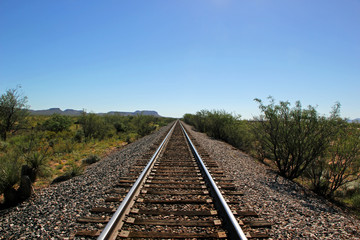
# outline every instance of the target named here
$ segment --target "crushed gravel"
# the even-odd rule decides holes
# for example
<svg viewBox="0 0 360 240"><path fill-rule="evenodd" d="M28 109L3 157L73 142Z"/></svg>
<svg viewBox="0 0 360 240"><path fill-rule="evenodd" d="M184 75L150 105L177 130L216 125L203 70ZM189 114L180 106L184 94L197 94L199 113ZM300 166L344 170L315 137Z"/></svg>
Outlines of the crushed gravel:
<svg viewBox="0 0 360 240"><path fill-rule="evenodd" d="M223 142L209 138L205 134L194 131L186 124L187 129L196 140L208 153L212 159L216 160L226 173L230 177L235 180L235 184L246 193L240 205L244 206L259 213L260 217L274 224L269 232L273 239L360 239L360 220L343 211L326 200L307 190L297 184L278 175L268 167L254 159L248 155Z"/></svg>
<svg viewBox="0 0 360 240"><path fill-rule="evenodd" d="M171 125L169 125L152 134L146 136L116 152L87 168L84 174L67 181L43 189L39 191L28 200L15 207L0 211L0 239L66 239L78 228L82 227L76 223L76 219L83 215L96 205L100 205L103 201L104 192L112 187L118 177L125 176L134 162L150 149L151 145L160 139L169 129Z"/></svg>

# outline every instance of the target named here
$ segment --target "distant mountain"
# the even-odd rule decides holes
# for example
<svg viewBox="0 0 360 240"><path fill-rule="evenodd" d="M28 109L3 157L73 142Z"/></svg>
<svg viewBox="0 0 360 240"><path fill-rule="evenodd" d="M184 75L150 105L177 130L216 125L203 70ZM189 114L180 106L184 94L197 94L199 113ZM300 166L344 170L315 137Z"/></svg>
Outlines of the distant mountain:
<svg viewBox="0 0 360 240"><path fill-rule="evenodd" d="M144 110L142 111L138 110L134 112L125 112L111 111L105 114L115 115L130 116L131 116L142 115L140 114L145 115L149 115L158 117L162 117L155 111L148 110Z"/></svg>
<svg viewBox="0 0 360 240"><path fill-rule="evenodd" d="M79 116L84 111L80 110L67 109L63 111L59 108L49 108L51 109L43 110L30 110L30 114L33 115L42 115L46 116L55 114L71 116ZM108 114L113 115L130 116L134 116L142 114L145 115L149 115L158 117L162 117L155 111L148 110L144 110L142 111L138 110L134 112L127 112L111 111L107 113L98 113L96 114L103 115Z"/></svg>
<svg viewBox="0 0 360 240"><path fill-rule="evenodd" d="M80 115L82 111L79 110L67 109L64 111L63 111L59 108L49 108L51 109L43 110L30 110L30 114L33 115L50 115L57 114L61 115L76 116Z"/></svg>
<svg viewBox="0 0 360 240"><path fill-rule="evenodd" d="M355 118L357 119L349 120L347 121L349 122L356 123L354 122L360 123L360 118Z"/></svg>

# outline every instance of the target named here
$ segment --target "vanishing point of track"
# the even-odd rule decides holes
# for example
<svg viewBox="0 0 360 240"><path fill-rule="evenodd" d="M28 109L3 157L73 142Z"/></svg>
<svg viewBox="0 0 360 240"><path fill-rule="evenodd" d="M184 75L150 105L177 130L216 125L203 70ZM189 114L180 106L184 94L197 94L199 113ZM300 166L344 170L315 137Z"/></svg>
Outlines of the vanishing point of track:
<svg viewBox="0 0 360 240"><path fill-rule="evenodd" d="M201 238L206 239L250 239L268 238L265 228L272 227L268 222L257 219L257 213L239 208L238 202L244 193L237 191L231 180L226 177L215 161L211 160L204 150L187 133L181 123L177 121L157 148L152 149L155 153L146 155L143 159L139 159L128 177L121 178L109 192L112 196L106 198L103 206L92 208L90 216L79 218L78 222L84 223L87 229L79 230L74 234L76 239L84 238L113 239L193 239ZM120 204L115 208L116 203Z"/></svg>

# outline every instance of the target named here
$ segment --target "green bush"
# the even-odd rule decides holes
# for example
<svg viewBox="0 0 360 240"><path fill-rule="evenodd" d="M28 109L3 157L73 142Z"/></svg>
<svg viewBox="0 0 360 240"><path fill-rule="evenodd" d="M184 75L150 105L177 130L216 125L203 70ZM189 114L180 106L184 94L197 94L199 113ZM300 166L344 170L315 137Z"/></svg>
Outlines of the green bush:
<svg viewBox="0 0 360 240"><path fill-rule="evenodd" d="M330 143L337 130L333 126L338 117L339 105L336 105L332 114L329 119L319 116L314 107L310 106L306 109L302 109L300 102L296 102L295 107L290 109L290 102L281 102L276 106L274 99L270 97L270 105L264 105L260 99L254 99L259 103L259 107L264 115L257 119L259 123L254 130L257 136L264 136L258 140L267 154L276 165L281 175L289 179L293 179L298 177L306 170L308 166L323 154Z"/></svg>
<svg viewBox="0 0 360 240"><path fill-rule="evenodd" d="M25 155L25 160L29 169L32 172L28 172L27 174L32 182L35 182L38 176L43 177L48 177L51 173L49 168L47 165L47 160L48 154L45 152L34 151L29 153Z"/></svg>
<svg viewBox="0 0 360 240"><path fill-rule="evenodd" d="M63 131L68 130L72 123L70 117L57 114L53 114L50 119L46 120L43 124L43 128L46 130L55 132L57 133Z"/></svg>
<svg viewBox="0 0 360 240"><path fill-rule="evenodd" d="M358 193L354 195L351 199L351 205L355 208L360 209L360 193Z"/></svg>
<svg viewBox="0 0 360 240"><path fill-rule="evenodd" d="M200 110L202 111L198 111L195 115L187 114L184 115L184 121L189 124L193 125L195 128L196 129L201 132L206 132L206 128L207 128L205 121L207 117L209 111L207 110Z"/></svg>
<svg viewBox="0 0 360 240"><path fill-rule="evenodd" d="M107 136L111 130L111 126L106 122L104 117L97 115L93 113L89 113L83 112L81 117L79 118L79 122L82 127L85 139L89 140L90 139L94 138L102 140L103 139Z"/></svg>
<svg viewBox="0 0 360 240"><path fill-rule="evenodd" d="M240 120L236 119L231 123L226 126L224 130L225 136L223 140L224 140L235 147L244 151L251 151L252 147L253 147L254 137L252 133L250 124L248 121L244 120Z"/></svg>
<svg viewBox="0 0 360 240"><path fill-rule="evenodd" d="M235 130L236 126L234 126L236 122L240 117L234 116L228 113L227 113L223 110L217 111L219 110L212 110L214 111L209 111L206 113L205 126L206 132L208 135L217 139L225 140L230 139L231 130Z"/></svg>
<svg viewBox="0 0 360 240"><path fill-rule="evenodd" d="M78 176L82 174L83 172L83 167L80 166L75 164L71 164L69 168L67 169L66 174L71 176L72 177Z"/></svg>
<svg viewBox="0 0 360 240"><path fill-rule="evenodd" d="M75 144L73 139L69 138L70 139L57 139L57 142L53 145L53 149L54 153L69 153L73 152L74 148L75 148Z"/></svg>
<svg viewBox="0 0 360 240"><path fill-rule="evenodd" d="M250 149L252 145L253 138L248 121L244 121L240 120L240 115L234 115L227 112L223 110L215 110L211 111L205 110L201 110L194 115L188 114L184 114L184 121L189 124L194 126L198 131L204 132L211 137L222 140L229 143L238 148L245 151Z"/></svg>
<svg viewBox="0 0 360 240"><path fill-rule="evenodd" d="M121 122L115 122L114 125L115 128L117 133L125 132L126 131L126 127L125 124L124 124Z"/></svg>
<svg viewBox="0 0 360 240"><path fill-rule="evenodd" d="M317 193L325 196L332 197L336 190L348 183L352 182L360 178L359 170L360 164L360 131L357 125L350 124L343 120L339 122L336 126L338 132L322 156L316 159L311 165L305 175L311 180L311 188Z"/></svg>
<svg viewBox="0 0 360 240"><path fill-rule="evenodd" d="M74 136L74 141L78 142L79 143L83 142L85 138L84 131L82 130L77 130Z"/></svg>
<svg viewBox="0 0 360 240"><path fill-rule="evenodd" d="M125 140L128 144L129 144L135 141L138 135L135 133L130 133L126 135Z"/></svg>
<svg viewBox="0 0 360 240"><path fill-rule="evenodd" d="M136 131L140 136L144 136L149 134L156 129L156 126L154 124L154 119L156 119L152 116L151 116L139 114L134 117L134 122L136 127Z"/></svg>
<svg viewBox="0 0 360 240"><path fill-rule="evenodd" d="M24 160L26 165L23 166L21 171L23 175L28 175L30 179L33 183L38 176L43 177L48 177L51 173L50 169L47 165L47 160L50 154L49 150L53 144L53 141L48 138L49 136L42 132L32 132L28 135L24 134L10 139L9 143L11 144L13 150L18 156L20 158Z"/></svg>
<svg viewBox="0 0 360 240"><path fill-rule="evenodd" d="M5 201L6 202L12 201L14 199L7 199L9 198L11 193L16 192L14 188L13 189L14 185L18 183L20 179L20 174L21 162L18 155L13 153L9 153L9 154L0 157L0 194L4 193Z"/></svg>
<svg viewBox="0 0 360 240"><path fill-rule="evenodd" d="M261 123L256 121L254 121L251 126L252 133L253 137L252 145L250 151L251 155L252 155L263 163L266 158L270 159L271 157L269 152L268 151L268 146L270 146L270 144L266 136L262 131L260 127Z"/></svg>
<svg viewBox="0 0 360 240"><path fill-rule="evenodd" d="M29 113L27 103L27 97L22 96L19 92L20 86L14 89L8 89L5 93L0 96L0 136L2 140L7 141L7 133L11 131L14 132L24 127L27 123L27 117Z"/></svg>

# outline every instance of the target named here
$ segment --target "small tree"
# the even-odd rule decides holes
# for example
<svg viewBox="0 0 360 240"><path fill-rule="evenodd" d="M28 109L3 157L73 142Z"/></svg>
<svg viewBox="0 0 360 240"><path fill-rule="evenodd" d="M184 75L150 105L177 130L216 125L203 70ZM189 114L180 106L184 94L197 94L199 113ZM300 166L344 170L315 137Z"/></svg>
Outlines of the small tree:
<svg viewBox="0 0 360 240"><path fill-rule="evenodd" d="M64 116L57 114L53 114L50 119L46 120L43 124L44 129L50 131L56 132L57 133L66 130L68 130L71 125L71 120L68 116Z"/></svg>
<svg viewBox="0 0 360 240"><path fill-rule="evenodd" d="M332 197L336 190L348 183L356 180L360 178L359 168L360 166L360 132L356 125L354 126L343 121L338 127L339 131L334 140L330 145L325 154L314 161L309 169L308 168L307 174L310 178L312 188L317 193L328 197Z"/></svg>
<svg viewBox="0 0 360 240"><path fill-rule="evenodd" d="M18 91L20 87L15 88L7 90L0 98L0 133L2 140L6 141L8 132L18 130L22 126L25 121L26 117L28 114L27 97L23 97Z"/></svg>
<svg viewBox="0 0 360 240"><path fill-rule="evenodd" d="M154 126L154 117L149 115L138 114L134 117L133 121L134 120L136 128L136 131L140 136L144 136L149 134L156 129L156 126Z"/></svg>
<svg viewBox="0 0 360 240"><path fill-rule="evenodd" d="M253 130L258 133L254 135L263 134L264 137L259 140L270 159L274 161L281 175L289 179L294 179L301 175L308 166L324 152L331 140L331 138L335 133L335 128L331 126L332 121L328 121L325 117L319 117L314 107L310 106L306 109L302 109L300 101L296 102L295 108L290 109L290 103L281 101L279 105L275 105L274 99L270 97L270 105L264 105L261 100L255 99L259 104L259 108L265 114L258 119L261 124L257 125L258 127ZM331 119L337 119L340 107L337 103L332 114Z"/></svg>
<svg viewBox="0 0 360 240"><path fill-rule="evenodd" d="M207 117L209 112L208 110L199 110L194 117L194 125L197 130L201 132L205 132L207 131L206 120Z"/></svg>
<svg viewBox="0 0 360 240"><path fill-rule="evenodd" d="M265 130L262 125L261 122L255 121L254 121L251 126L254 139L252 143L252 149L254 152L253 154L255 158L256 158L262 162L264 162L266 158L271 158L269 149L271 145L269 141L266 133Z"/></svg>
<svg viewBox="0 0 360 240"><path fill-rule="evenodd" d="M93 138L102 139L108 134L111 128L106 122L104 118L93 113L89 113L83 112L80 118L79 117L79 122L82 127L83 132L85 137L85 139L89 139Z"/></svg>
<svg viewBox="0 0 360 240"><path fill-rule="evenodd" d="M217 139L224 140L226 141L227 139L226 131L229 126L234 125L235 125L236 121L241 117L239 116L233 116L232 114L228 113L223 110L215 110L211 111L208 111L206 115L206 132L208 135Z"/></svg>

